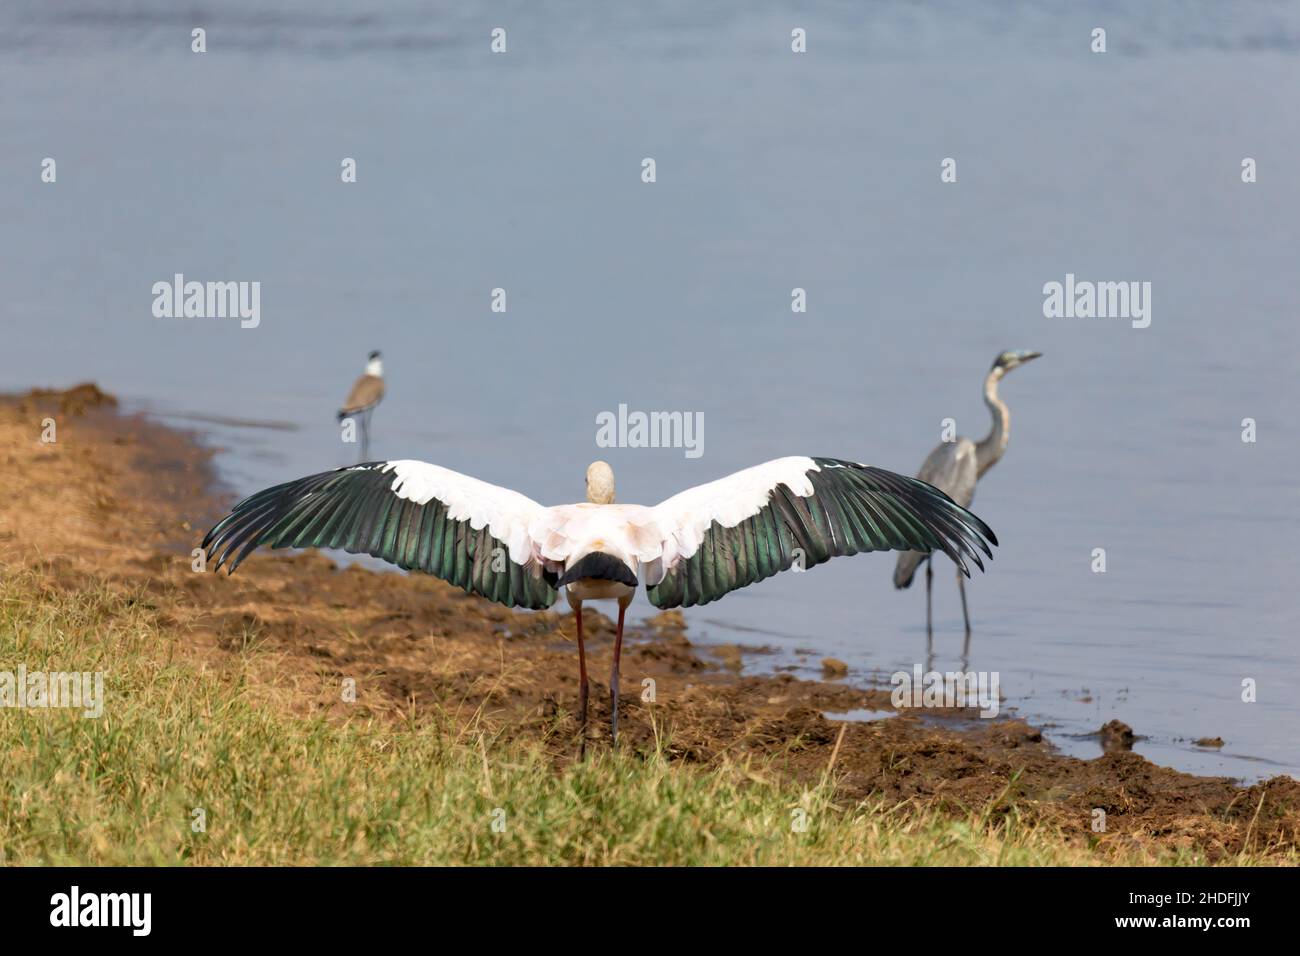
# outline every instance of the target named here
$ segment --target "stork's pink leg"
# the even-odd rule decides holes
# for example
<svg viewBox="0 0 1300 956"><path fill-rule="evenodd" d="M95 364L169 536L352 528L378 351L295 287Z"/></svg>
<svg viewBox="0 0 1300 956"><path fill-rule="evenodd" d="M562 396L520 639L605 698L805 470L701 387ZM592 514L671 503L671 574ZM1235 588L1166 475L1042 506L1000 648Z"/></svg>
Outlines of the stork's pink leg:
<svg viewBox="0 0 1300 956"><path fill-rule="evenodd" d="M612 733L612 743L617 744L618 709L619 693L619 667L624 626L625 606L620 602L610 682L610 688L612 707L611 727Z"/></svg>
<svg viewBox="0 0 1300 956"><path fill-rule="evenodd" d="M589 694L583 634L582 608L580 602L575 608L576 631L579 657L580 673L580 734L581 738L580 753L580 759L585 756L588 703Z"/></svg>

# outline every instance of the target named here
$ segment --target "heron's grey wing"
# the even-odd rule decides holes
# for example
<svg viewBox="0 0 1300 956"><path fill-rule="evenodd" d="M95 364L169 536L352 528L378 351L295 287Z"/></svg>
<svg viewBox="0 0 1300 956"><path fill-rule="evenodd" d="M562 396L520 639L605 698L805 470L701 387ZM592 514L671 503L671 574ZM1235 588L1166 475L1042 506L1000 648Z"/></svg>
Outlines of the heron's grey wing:
<svg viewBox="0 0 1300 956"><path fill-rule="evenodd" d="M942 490L959 505L966 508L972 503L977 481L976 451L974 443L967 439L961 438L954 442L945 442L936 447L925 460L917 474L917 478Z"/></svg>
<svg viewBox="0 0 1300 956"><path fill-rule="evenodd" d="M919 479L943 491L958 504L967 509L972 504L977 478L975 445L968 439L961 438L954 442L945 442L936 447L924 461L917 475ZM917 569L928 556L928 552L909 551L899 555L893 578L896 588L906 588L910 586Z"/></svg>

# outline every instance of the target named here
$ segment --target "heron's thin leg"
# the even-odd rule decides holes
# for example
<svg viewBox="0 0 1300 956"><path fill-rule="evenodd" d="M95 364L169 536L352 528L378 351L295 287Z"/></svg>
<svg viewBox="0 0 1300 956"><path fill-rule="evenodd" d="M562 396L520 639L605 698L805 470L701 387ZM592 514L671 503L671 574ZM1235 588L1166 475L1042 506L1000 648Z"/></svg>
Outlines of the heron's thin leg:
<svg viewBox="0 0 1300 956"><path fill-rule="evenodd" d="M926 557L926 670L930 670L931 665L935 660L935 627L933 627L931 610L933 586L935 582L935 572L931 566L930 558Z"/></svg>
<svg viewBox="0 0 1300 956"><path fill-rule="evenodd" d="M588 711L588 681L585 657L585 650L582 627L582 611L581 602L575 606L575 618L580 670L580 699L579 703L580 715L580 759L585 758L586 738L586 730Z"/></svg>
<svg viewBox="0 0 1300 956"><path fill-rule="evenodd" d="M616 745L617 739L619 689L619 667L623 634L625 610L625 605L620 601L619 611L610 682L610 689L612 709L611 725L612 741Z"/></svg>
<svg viewBox="0 0 1300 956"><path fill-rule="evenodd" d="M965 629L965 634L963 650L963 660L968 660L971 634L971 629L964 583L964 577L958 568L957 577L962 605Z"/></svg>
<svg viewBox="0 0 1300 956"><path fill-rule="evenodd" d="M931 558L925 558L926 568L927 617L927 648L929 648L933 636L932 621L932 565Z"/></svg>

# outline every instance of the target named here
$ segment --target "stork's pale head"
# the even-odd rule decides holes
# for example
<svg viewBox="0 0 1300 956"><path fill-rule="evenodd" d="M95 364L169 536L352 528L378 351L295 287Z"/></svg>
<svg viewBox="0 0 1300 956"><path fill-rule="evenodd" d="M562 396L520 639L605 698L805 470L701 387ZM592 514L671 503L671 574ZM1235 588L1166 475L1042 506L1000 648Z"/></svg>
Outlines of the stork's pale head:
<svg viewBox="0 0 1300 956"><path fill-rule="evenodd" d="M613 504L615 500L615 482L612 468L605 461L597 461L588 466L586 473L586 489L588 502L595 504Z"/></svg>
<svg viewBox="0 0 1300 956"><path fill-rule="evenodd" d="M1000 353L995 359L992 369L999 377L1012 369L1041 356L1042 352L1021 350L1011 350Z"/></svg>

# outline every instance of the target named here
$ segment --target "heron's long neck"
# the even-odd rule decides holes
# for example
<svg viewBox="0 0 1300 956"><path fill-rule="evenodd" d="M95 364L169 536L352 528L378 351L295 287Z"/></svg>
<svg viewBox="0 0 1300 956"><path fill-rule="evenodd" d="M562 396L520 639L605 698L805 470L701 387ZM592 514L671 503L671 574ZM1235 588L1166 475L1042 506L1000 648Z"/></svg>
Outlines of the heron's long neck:
<svg viewBox="0 0 1300 956"><path fill-rule="evenodd" d="M1010 429L1010 417L1008 408L998 397L998 383L1001 377L997 370L992 370L986 380L984 386L984 399L994 420L989 434L976 445L977 474L982 475L1001 458L1008 444Z"/></svg>

